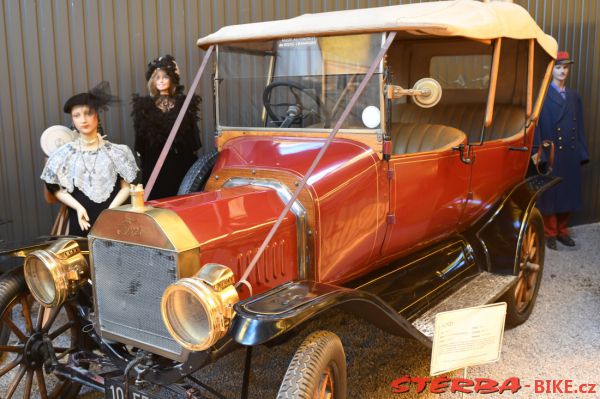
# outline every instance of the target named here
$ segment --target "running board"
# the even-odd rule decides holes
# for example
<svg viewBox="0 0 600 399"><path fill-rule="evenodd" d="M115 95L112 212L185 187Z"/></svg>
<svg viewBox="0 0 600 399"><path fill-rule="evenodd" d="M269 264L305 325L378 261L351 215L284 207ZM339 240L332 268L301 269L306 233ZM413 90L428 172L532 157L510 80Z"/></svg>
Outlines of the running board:
<svg viewBox="0 0 600 399"><path fill-rule="evenodd" d="M438 313L483 305L493 303L499 299L516 281L518 277L511 275L502 275L490 273L484 271L463 286L454 293L432 308L421 315L412 322L413 326L429 339L433 340L435 317Z"/></svg>

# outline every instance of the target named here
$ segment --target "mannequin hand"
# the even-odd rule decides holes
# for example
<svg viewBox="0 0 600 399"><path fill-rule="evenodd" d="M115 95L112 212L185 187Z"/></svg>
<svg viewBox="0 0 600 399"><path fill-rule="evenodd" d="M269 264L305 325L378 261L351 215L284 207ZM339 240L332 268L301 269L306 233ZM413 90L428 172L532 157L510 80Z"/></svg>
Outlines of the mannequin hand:
<svg viewBox="0 0 600 399"><path fill-rule="evenodd" d="M90 228L89 217L85 208L81 206L76 208L76 212L77 210L77 216L80 227L82 231L86 231Z"/></svg>
<svg viewBox="0 0 600 399"><path fill-rule="evenodd" d="M89 217L85 208L74 198L66 190L62 189L55 192L55 195L57 199L77 212L77 219L80 227L82 231L88 230L91 225L89 222Z"/></svg>

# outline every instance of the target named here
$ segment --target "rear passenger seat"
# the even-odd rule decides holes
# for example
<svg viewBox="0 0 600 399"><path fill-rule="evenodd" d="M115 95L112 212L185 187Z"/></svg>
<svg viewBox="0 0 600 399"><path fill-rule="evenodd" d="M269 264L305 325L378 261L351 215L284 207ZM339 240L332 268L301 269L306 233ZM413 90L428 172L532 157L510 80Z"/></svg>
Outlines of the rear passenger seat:
<svg viewBox="0 0 600 399"><path fill-rule="evenodd" d="M485 104L475 104L463 103L461 104L439 104L432 108L421 108L414 104L398 104L393 107L393 124L407 124L407 123L444 125L453 127L462 131L469 137L469 142L479 142L485 111ZM525 111L524 107L512 105L495 104L492 126L486 130L485 141L489 141L508 138L521 133L525 122Z"/></svg>

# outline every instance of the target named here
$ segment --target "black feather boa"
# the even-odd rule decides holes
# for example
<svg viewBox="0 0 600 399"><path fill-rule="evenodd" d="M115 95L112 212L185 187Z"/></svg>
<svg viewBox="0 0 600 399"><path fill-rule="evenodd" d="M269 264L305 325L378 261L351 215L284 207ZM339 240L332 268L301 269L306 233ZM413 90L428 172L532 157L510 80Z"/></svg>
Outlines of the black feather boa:
<svg viewBox="0 0 600 399"><path fill-rule="evenodd" d="M185 94L178 94L174 95L175 105L170 111L162 112L155 104L156 97L135 95L132 96L132 115L135 132L135 150L141 154L149 151L161 149L166 141L185 100ZM187 110L173 144L173 148L177 151L196 151L200 146L198 123L200 122L200 108L201 100L200 96L194 95Z"/></svg>

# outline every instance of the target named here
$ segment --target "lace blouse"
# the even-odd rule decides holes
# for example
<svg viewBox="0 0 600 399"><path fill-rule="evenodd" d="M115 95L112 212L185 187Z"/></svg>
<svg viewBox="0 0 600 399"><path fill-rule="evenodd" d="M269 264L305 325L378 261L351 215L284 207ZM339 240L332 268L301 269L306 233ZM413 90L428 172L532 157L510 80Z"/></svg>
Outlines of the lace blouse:
<svg viewBox="0 0 600 399"><path fill-rule="evenodd" d="M96 151L83 151L79 139L62 146L51 155L40 178L50 185L57 185L72 194L76 187L91 200L97 203L102 203L110 197L119 176L129 183L134 182L138 173L138 168L132 152L128 146L119 144L114 144L104 140Z"/></svg>

